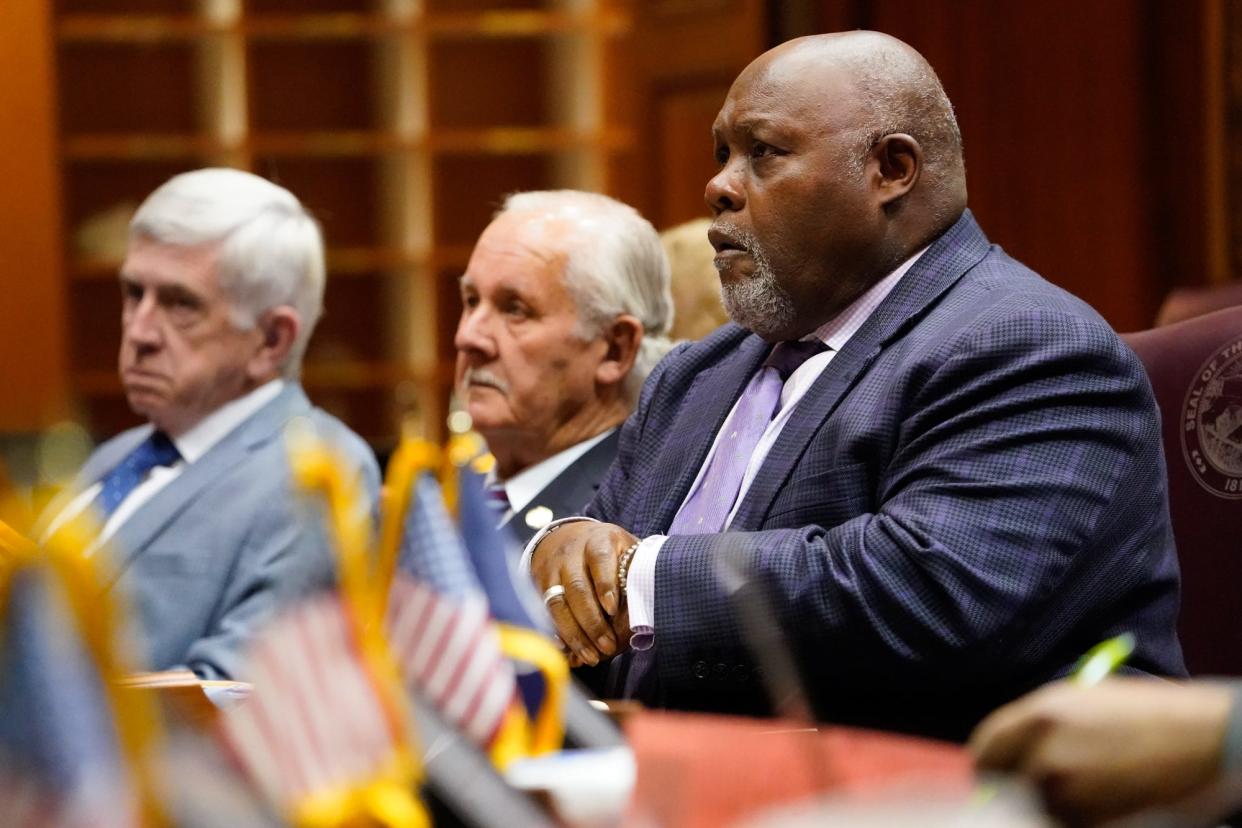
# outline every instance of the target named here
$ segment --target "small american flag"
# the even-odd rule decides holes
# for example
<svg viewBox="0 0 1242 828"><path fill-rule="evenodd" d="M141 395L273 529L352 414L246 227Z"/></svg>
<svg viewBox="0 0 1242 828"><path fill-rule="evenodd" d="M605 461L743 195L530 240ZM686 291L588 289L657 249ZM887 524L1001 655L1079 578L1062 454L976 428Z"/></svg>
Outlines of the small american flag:
<svg viewBox="0 0 1242 828"><path fill-rule="evenodd" d="M448 514L438 483L430 475L418 477L407 512L398 573L390 596L387 625L394 654L406 683L426 696L448 721L482 747L490 746L517 695L514 670L501 653L486 596L476 576L460 536Z"/></svg>
<svg viewBox="0 0 1242 828"><path fill-rule="evenodd" d="M2 574L7 582L2 587L4 611L0 655L0 824L7 826L39 825L98 826L105 828L127 828L141 823L136 781L117 737L117 728L102 674L74 624L67 593L51 567L33 563Z"/></svg>
<svg viewBox="0 0 1242 828"><path fill-rule="evenodd" d="M307 600L278 617L256 640L251 651L247 673L255 688L247 701L223 712L220 722L223 735L269 803L282 812L295 813L310 798L324 792L346 790L362 785L391 769L408 739L399 716L394 716L364 659L354 626L340 597L325 593ZM412 787L414 779L396 780Z"/></svg>

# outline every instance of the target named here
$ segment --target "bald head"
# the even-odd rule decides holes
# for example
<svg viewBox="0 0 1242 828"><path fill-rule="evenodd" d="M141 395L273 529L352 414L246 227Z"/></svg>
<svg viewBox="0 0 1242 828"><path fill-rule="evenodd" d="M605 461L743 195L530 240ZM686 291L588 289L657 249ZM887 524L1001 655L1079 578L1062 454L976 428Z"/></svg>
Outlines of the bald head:
<svg viewBox="0 0 1242 828"><path fill-rule="evenodd" d="M744 72L762 72L794 84L830 70L848 82L852 92L858 144L856 158L859 171L868 152L884 135L907 134L917 141L923 153L922 187L935 191L944 213L939 224L952 223L967 205L962 140L953 109L934 70L921 54L904 42L886 34L867 30L806 36L785 42L756 59Z"/></svg>
<svg viewBox="0 0 1242 828"><path fill-rule="evenodd" d="M757 58L735 80L713 127L719 172L709 181L705 196L716 217L709 235L716 249L725 306L735 321L770 339L798 338L838 314L870 286L946 230L966 209L966 188L960 136L950 104L933 70L917 52L894 38L870 31L804 37L782 44Z"/></svg>

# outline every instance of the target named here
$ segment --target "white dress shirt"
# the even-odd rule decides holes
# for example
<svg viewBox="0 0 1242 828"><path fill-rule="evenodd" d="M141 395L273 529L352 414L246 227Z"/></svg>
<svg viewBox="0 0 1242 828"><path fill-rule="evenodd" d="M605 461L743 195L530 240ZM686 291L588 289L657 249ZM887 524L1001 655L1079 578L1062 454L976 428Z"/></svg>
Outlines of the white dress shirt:
<svg viewBox="0 0 1242 828"><path fill-rule="evenodd" d="M583 455L615 431L615 427L588 439L575 444L503 481L497 481L490 473L487 481L489 485L499 482L506 494L510 507L500 519L502 524L508 521L514 513L519 513L532 503L534 498Z"/></svg>
<svg viewBox="0 0 1242 828"><path fill-rule="evenodd" d="M172 440L182 458L170 466L153 468L139 485L126 496L108 518L99 534L85 553L92 554L147 502L182 474L186 467L199 459L231 432L280 393L285 383L280 379L274 379L215 410L186 432ZM81 514L98 496L103 484L101 479L90 486L72 500L49 524L43 536L45 540L67 522Z"/></svg>

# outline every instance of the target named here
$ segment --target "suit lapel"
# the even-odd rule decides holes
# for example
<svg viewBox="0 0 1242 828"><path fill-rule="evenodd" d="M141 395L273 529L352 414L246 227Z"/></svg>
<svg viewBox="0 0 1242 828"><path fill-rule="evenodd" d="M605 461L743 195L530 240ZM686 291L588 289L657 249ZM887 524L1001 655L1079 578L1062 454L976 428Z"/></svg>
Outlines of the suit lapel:
<svg viewBox="0 0 1242 828"><path fill-rule="evenodd" d="M550 509L556 518L579 514L585 505L589 503L616 455L620 432L619 427L586 452L536 496L523 512L541 505Z"/></svg>
<svg viewBox="0 0 1242 828"><path fill-rule="evenodd" d="M900 338L945 291L956 282L988 252L989 244L970 212L966 212L948 231L932 244L829 364L798 404L754 479L731 526L743 530L757 529L812 439L846 394L876 359L888 343Z"/></svg>
<svg viewBox="0 0 1242 828"><path fill-rule="evenodd" d="M283 426L291 417L311 411L309 402L298 385L289 385L274 399L237 427L142 506L119 529L107 545L113 548L112 559L117 563L105 577L105 583L112 584L170 523L189 506L203 489L245 458L258 447L280 436Z"/></svg>
<svg viewBox="0 0 1242 828"><path fill-rule="evenodd" d="M514 514L506 524L520 540L528 541L546 520L533 527L527 523L527 518L532 511L540 509L547 510L540 517L547 517L548 521L580 514L584 506L590 502L603 480L616 455L620 437L620 429L616 428L564 470L531 500L521 511Z"/></svg>
<svg viewBox="0 0 1242 828"><path fill-rule="evenodd" d="M698 373L685 396L669 437L663 444L661 466L680 470L671 490L657 485L647 489L645 508L639 511L639 515L655 515L653 522L639 530L640 535L667 531L702 466L716 434L749 381L772 347L756 335L749 335L723 361Z"/></svg>

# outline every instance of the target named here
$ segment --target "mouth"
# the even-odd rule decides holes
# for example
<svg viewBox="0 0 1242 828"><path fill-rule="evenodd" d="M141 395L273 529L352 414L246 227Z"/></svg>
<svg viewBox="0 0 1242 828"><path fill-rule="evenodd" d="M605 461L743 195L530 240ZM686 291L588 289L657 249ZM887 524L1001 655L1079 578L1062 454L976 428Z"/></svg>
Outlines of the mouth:
<svg viewBox="0 0 1242 828"><path fill-rule="evenodd" d="M139 368L130 367L123 369L122 376L123 383L137 383L149 385L155 383L160 383L165 381L165 377L159 373Z"/></svg>
<svg viewBox="0 0 1242 828"><path fill-rule="evenodd" d="M709 241L718 255L728 253L744 253L749 252L745 245L736 234L720 227L714 226L708 232Z"/></svg>

